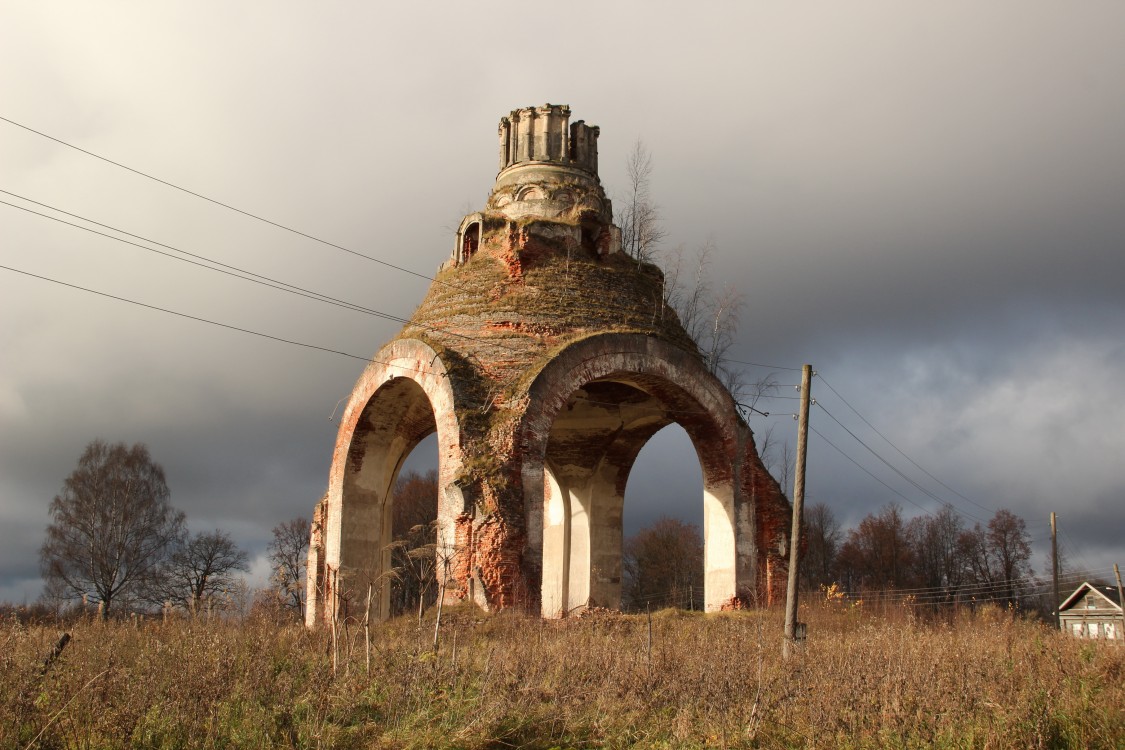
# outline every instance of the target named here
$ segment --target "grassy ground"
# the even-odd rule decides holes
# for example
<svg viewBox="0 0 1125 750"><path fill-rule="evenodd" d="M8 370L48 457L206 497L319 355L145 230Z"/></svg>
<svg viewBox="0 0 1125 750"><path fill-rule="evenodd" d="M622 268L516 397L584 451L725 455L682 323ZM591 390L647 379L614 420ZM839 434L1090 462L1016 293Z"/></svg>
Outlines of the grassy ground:
<svg viewBox="0 0 1125 750"><path fill-rule="evenodd" d="M812 606L801 617L809 622L809 640L802 654L786 663L780 657L781 614L775 611L708 615L664 611L651 617L601 614L559 623L508 614L488 617L465 609L445 617L440 651L430 650L434 624L402 618L374 629L369 670L361 632L349 632L351 647L341 642L336 675L327 636L259 617L237 622L72 623L73 642L43 674L43 659L59 636L59 627L4 623L0 636L0 748L268 748L272 747L379 748L755 747L766 748L1125 748L1125 648L1064 638L1044 626L992 610L923 622L902 611L880 614Z"/></svg>

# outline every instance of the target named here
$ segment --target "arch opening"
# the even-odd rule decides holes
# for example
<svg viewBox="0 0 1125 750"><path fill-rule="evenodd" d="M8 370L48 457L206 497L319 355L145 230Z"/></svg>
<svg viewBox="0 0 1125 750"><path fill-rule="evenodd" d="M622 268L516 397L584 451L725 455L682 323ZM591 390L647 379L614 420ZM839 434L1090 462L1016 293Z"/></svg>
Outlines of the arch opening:
<svg viewBox="0 0 1125 750"><path fill-rule="evenodd" d="M339 560L340 580L334 585L343 600L337 604L339 616L363 616L369 590L372 596L371 615L383 620L391 615L391 586L385 585L393 566L392 556L395 533L395 486L404 464L416 446L437 430L435 411L422 387L411 378L397 377L389 380L372 395L360 414L346 457L342 490ZM438 513L434 504L435 527Z"/></svg>
<svg viewBox="0 0 1125 750"><path fill-rule="evenodd" d="M436 553L439 487L436 431L421 440L406 457L394 482L391 506L392 521L391 564L395 573L389 580L391 618L411 613L420 614L436 602L438 594L437 567L438 557Z"/></svg>
<svg viewBox="0 0 1125 750"><path fill-rule="evenodd" d="M479 248L483 240L483 214L478 212L465 216L462 220L455 235L455 244L450 262L455 265L460 265L469 261Z"/></svg>
<svg viewBox="0 0 1125 750"><path fill-rule="evenodd" d="M571 393L551 424L543 463L542 612L547 617L560 617L589 607L622 608L625 579L623 518L626 486L639 453L656 433L676 422L691 436L692 458L700 467L702 491L703 547L700 577L704 591L699 592L700 605L715 610L735 592L734 490L729 464L722 461L721 431L710 415L673 383L658 378L633 373L608 376L588 382ZM694 603L694 591L687 590L689 602ZM709 454L719 460L703 460Z"/></svg>
<svg viewBox="0 0 1125 750"><path fill-rule="evenodd" d="M592 255L596 255L601 252L604 241L605 228L595 212L591 210L585 210L581 212L580 225L580 246Z"/></svg>
<svg viewBox="0 0 1125 750"><path fill-rule="evenodd" d="M626 487L623 518L623 582L621 607L625 612L670 607L693 610L702 609L704 600L703 528L705 511L700 500L704 494L702 468L690 437L678 423L673 422L656 433L642 448L630 472Z"/></svg>
<svg viewBox="0 0 1125 750"><path fill-rule="evenodd" d="M462 256L463 262L467 262L477 251L479 247L481 238L481 223L475 222L465 228L462 239Z"/></svg>

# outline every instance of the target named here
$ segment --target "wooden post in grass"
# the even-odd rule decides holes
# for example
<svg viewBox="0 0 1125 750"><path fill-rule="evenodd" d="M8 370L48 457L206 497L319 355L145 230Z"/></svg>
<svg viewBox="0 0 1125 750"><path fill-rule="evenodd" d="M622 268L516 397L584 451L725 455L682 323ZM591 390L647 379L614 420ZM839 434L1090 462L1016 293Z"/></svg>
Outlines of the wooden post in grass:
<svg viewBox="0 0 1125 750"><path fill-rule="evenodd" d="M1119 602L1122 607L1122 621L1123 627L1122 634L1122 638L1125 638L1125 594L1123 594L1122 581L1118 564L1114 563L1114 568L1119 598Z"/></svg>
<svg viewBox="0 0 1125 750"><path fill-rule="evenodd" d="M1056 629L1061 629L1061 617L1059 609L1061 603L1059 585L1059 572L1057 538L1057 525L1055 512L1050 512L1050 521L1052 552L1053 586L1053 594L1054 600L1052 608L1055 616L1055 625Z"/></svg>
<svg viewBox="0 0 1125 750"><path fill-rule="evenodd" d="M799 554L805 484L805 472L812 369L811 365L805 364L802 368L802 375L796 464L794 470L794 484L788 579L783 645L783 657L787 659L795 647L797 640L797 621Z"/></svg>
<svg viewBox="0 0 1125 750"><path fill-rule="evenodd" d="M370 627L370 615L371 603L373 595L373 587L371 582L369 581L364 618L365 657L365 674L370 675L371 648Z"/></svg>

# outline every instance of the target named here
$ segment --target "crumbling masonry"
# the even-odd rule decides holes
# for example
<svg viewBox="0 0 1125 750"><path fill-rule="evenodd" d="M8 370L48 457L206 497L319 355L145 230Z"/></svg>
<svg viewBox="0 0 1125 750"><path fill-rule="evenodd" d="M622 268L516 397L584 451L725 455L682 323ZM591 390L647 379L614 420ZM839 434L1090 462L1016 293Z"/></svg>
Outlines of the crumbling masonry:
<svg viewBox="0 0 1125 750"><path fill-rule="evenodd" d="M675 421L690 435L702 467L705 551L705 607L712 610L777 601L785 589L789 505L759 459L751 432L727 390L706 368L696 347L664 300L661 271L624 255L597 169L598 128L570 120L568 106L547 105L516 110L499 122L500 169L485 209L462 220L454 248L409 324L372 358L353 390L340 424L326 496L316 508L310 549L307 623L312 626L349 608L356 614L372 584L380 617L389 614L389 586L383 585L390 560L392 488L404 459L421 440L436 431L439 454L438 547L448 598L469 599L490 610L519 606L556 618L590 606L615 608L620 604L622 568L622 507L627 477L642 446L660 429Z"/></svg>

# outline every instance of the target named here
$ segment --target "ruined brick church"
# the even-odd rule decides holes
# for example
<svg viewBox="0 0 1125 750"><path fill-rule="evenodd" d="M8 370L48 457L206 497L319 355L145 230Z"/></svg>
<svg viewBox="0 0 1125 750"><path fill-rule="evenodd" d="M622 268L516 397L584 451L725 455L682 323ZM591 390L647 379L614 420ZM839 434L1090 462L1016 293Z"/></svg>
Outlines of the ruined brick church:
<svg viewBox="0 0 1125 750"><path fill-rule="evenodd" d="M555 618L593 606L614 608L620 605L622 582L622 511L627 478L642 447L659 429L676 422L689 434L703 471L703 497L683 499L704 506L705 609L713 610L778 601L786 585L790 506L758 457L752 433L726 388L708 370L697 348L664 300L661 270L626 255L598 174L598 127L571 121L569 106L547 105L516 110L499 122L499 171L484 209L462 220L451 254L408 324L372 358L352 391L339 428L325 498L316 506L310 546L307 621L310 626L361 606L371 585L378 594L372 608L385 618L389 611L389 570L393 489L403 461L419 442L436 431L438 448L438 574L445 582L446 601L470 600L490 610L517 606Z"/></svg>

